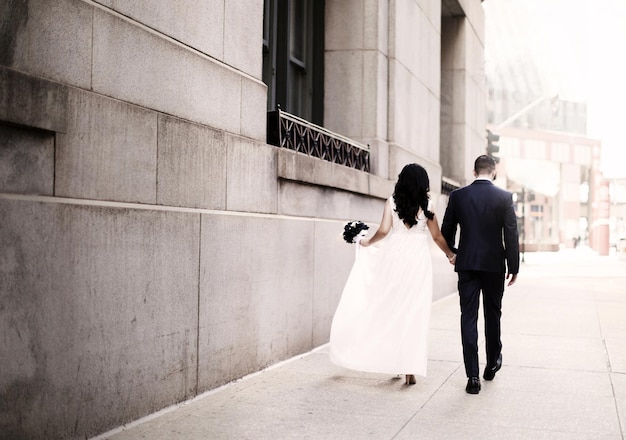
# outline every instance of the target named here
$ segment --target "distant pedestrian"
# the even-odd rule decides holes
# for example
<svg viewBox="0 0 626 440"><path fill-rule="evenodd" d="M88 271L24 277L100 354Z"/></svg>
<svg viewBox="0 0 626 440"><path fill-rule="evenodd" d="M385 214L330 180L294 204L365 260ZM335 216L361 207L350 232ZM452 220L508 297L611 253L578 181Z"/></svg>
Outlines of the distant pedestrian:
<svg viewBox="0 0 626 440"><path fill-rule="evenodd" d="M415 374L426 376L428 331L432 296L432 261L427 231L453 264L455 256L442 235L429 196L429 178L424 168L416 164L409 164L403 168L398 178L393 195L386 200L380 225L371 238L364 238L357 245L357 255L332 323L330 338L330 358L335 364L348 368L361 371L390 374L406 373L405 384L416 384Z"/></svg>
<svg viewBox="0 0 626 440"><path fill-rule="evenodd" d="M505 280L510 278L509 287L516 282L519 266L519 248L517 224L511 193L494 185L496 166L495 160L486 154L476 158L474 168L475 180L472 184L451 192L441 231L451 249L456 242L457 226L460 226L460 236L455 266L458 277L461 313L461 329L463 353L466 374L469 379L465 390L471 394L478 394L481 388L479 375L478 340L477 325L480 293L482 290L485 325L486 365L483 378L492 381L502 364L501 323L501 311Z"/></svg>

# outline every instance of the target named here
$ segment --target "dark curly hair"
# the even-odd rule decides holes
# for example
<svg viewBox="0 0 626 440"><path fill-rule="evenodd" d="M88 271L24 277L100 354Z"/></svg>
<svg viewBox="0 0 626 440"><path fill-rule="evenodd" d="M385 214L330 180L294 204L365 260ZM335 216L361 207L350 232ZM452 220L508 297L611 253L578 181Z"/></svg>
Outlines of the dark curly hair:
<svg viewBox="0 0 626 440"><path fill-rule="evenodd" d="M427 209L428 205L429 179L426 170L420 165L413 163L405 166L399 174L395 187L393 196L396 206L395 210L402 221L407 225L411 227L417 224L417 216L420 207L428 219L434 219L434 213Z"/></svg>

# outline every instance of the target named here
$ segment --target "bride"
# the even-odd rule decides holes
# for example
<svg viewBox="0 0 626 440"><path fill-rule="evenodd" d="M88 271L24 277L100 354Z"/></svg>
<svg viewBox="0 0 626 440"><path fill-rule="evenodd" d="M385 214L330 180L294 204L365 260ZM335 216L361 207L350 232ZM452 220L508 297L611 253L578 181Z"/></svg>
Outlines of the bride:
<svg viewBox="0 0 626 440"><path fill-rule="evenodd" d="M375 373L396 374L400 372L406 373L406 384L415 384L415 374L425 376L427 363L427 342L432 294L432 264L427 234L427 230L441 250L445 253L452 265L455 261L455 255L448 246L440 231L436 216L432 211L432 203L429 199L429 178L424 168L417 164L409 164L404 167L398 177L393 195L386 200L380 225L372 237L362 239L357 245L356 259L346 283L332 323L330 337L330 358L333 363L350 369Z"/></svg>

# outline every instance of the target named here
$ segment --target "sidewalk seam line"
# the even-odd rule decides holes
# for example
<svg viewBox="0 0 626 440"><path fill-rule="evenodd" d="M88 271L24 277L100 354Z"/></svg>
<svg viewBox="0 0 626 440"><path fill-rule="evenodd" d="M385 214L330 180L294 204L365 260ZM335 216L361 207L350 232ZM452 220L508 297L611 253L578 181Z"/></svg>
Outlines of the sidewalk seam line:
<svg viewBox="0 0 626 440"><path fill-rule="evenodd" d="M400 428L391 438L391 440L395 439L417 415L432 399L439 391L461 367L462 364L459 364L456 369L453 370L431 394L422 404L416 411Z"/></svg>

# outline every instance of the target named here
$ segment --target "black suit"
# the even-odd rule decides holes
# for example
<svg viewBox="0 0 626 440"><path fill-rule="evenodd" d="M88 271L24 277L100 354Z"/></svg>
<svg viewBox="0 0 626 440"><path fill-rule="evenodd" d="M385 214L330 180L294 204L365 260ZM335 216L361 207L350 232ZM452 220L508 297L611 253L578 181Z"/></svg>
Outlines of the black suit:
<svg viewBox="0 0 626 440"><path fill-rule="evenodd" d="M487 365L494 365L501 353L500 322L506 270L510 274L517 274L519 269L519 247L516 217L511 193L495 186L490 180L477 179L470 185L452 192L444 217L441 230L449 246L454 249L458 224L460 228L460 235L455 266L458 277L458 285L461 309L461 329L465 367L467 377L479 377L477 324L480 292L482 289L485 326Z"/></svg>

